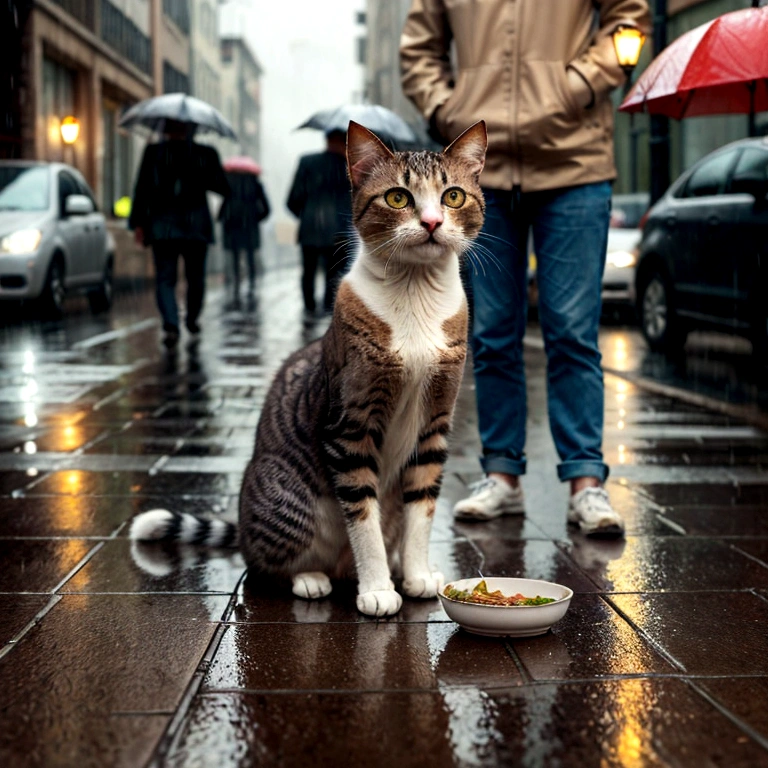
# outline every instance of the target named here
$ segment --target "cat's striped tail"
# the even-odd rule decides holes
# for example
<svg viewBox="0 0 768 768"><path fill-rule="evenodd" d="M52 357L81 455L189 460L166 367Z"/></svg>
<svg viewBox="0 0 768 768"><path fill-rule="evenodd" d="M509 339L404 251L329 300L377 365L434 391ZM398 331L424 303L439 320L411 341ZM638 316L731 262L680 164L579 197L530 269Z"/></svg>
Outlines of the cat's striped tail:
<svg viewBox="0 0 768 768"><path fill-rule="evenodd" d="M138 541L166 541L220 548L236 548L238 544L238 530L235 524L221 520L213 520L186 513L178 513L163 509L155 509L138 514L132 521L128 538Z"/></svg>

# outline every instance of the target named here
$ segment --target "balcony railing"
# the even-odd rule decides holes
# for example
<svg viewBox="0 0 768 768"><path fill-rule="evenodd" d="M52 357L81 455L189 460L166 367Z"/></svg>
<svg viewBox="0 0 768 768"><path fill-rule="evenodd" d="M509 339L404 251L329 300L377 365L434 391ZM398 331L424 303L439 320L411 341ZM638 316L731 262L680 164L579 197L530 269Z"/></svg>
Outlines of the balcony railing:
<svg viewBox="0 0 768 768"><path fill-rule="evenodd" d="M103 41L114 50L127 59L143 72L149 74L151 70L151 46L149 37L143 33L136 25L108 0L101 0L100 8L101 24L100 34Z"/></svg>
<svg viewBox="0 0 768 768"><path fill-rule="evenodd" d="M90 31L96 33L95 9L96 0L53 0L53 2L73 17Z"/></svg>

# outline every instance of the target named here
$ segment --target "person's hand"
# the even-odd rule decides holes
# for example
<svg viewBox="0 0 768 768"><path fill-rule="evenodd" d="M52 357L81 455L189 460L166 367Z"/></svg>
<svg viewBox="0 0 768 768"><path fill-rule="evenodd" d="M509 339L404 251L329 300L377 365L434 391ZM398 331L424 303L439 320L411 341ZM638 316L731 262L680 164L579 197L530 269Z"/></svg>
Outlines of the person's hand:
<svg viewBox="0 0 768 768"><path fill-rule="evenodd" d="M593 98L592 90L582 76L573 68L568 68L566 71L568 86L575 100L581 108L586 108L591 105Z"/></svg>
<svg viewBox="0 0 768 768"><path fill-rule="evenodd" d="M139 245L143 247L145 243L144 242L144 231L142 227L136 227L134 231L134 236L135 242Z"/></svg>

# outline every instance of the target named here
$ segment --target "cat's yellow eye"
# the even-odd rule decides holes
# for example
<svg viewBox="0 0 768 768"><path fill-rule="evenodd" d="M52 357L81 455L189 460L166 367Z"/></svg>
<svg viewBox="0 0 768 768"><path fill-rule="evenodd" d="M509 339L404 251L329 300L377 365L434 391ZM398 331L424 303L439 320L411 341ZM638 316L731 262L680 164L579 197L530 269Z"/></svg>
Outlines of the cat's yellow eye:
<svg viewBox="0 0 768 768"><path fill-rule="evenodd" d="M443 195L442 202L449 207L454 208L460 208L464 203L466 199L466 194L459 188L455 187L447 190Z"/></svg>
<svg viewBox="0 0 768 768"><path fill-rule="evenodd" d="M405 190L396 188L388 191L385 195L385 202L391 207L395 209L401 209L406 207L409 202L409 195Z"/></svg>

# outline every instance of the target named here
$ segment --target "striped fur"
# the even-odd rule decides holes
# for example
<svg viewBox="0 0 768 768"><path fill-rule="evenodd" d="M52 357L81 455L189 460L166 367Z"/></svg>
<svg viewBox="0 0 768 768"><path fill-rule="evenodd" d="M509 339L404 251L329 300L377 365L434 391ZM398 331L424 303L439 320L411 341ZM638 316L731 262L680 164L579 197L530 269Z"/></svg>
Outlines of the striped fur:
<svg viewBox="0 0 768 768"><path fill-rule="evenodd" d="M352 122L348 136L348 164L353 192L353 211L361 249L339 289L332 321L324 337L291 355L280 368L266 397L256 436L254 452L244 474L239 505L239 549L253 572L285 575L292 578L294 594L310 599L329 594L332 578L355 577L358 582L357 608L367 615L388 615L398 611L403 600L392 584L393 574L402 575L402 592L413 597L434 597L442 583L442 574L431 569L427 560L429 535L448 450L448 437L466 356L467 308L459 271L459 258L480 231L484 210L478 179L485 155L485 125L476 124L443 153L391 153L373 134ZM135 518L129 535L136 540L172 539L221 546L236 543L235 527L156 509ZM445 204L446 190L461 190L463 204L455 208Z"/></svg>

